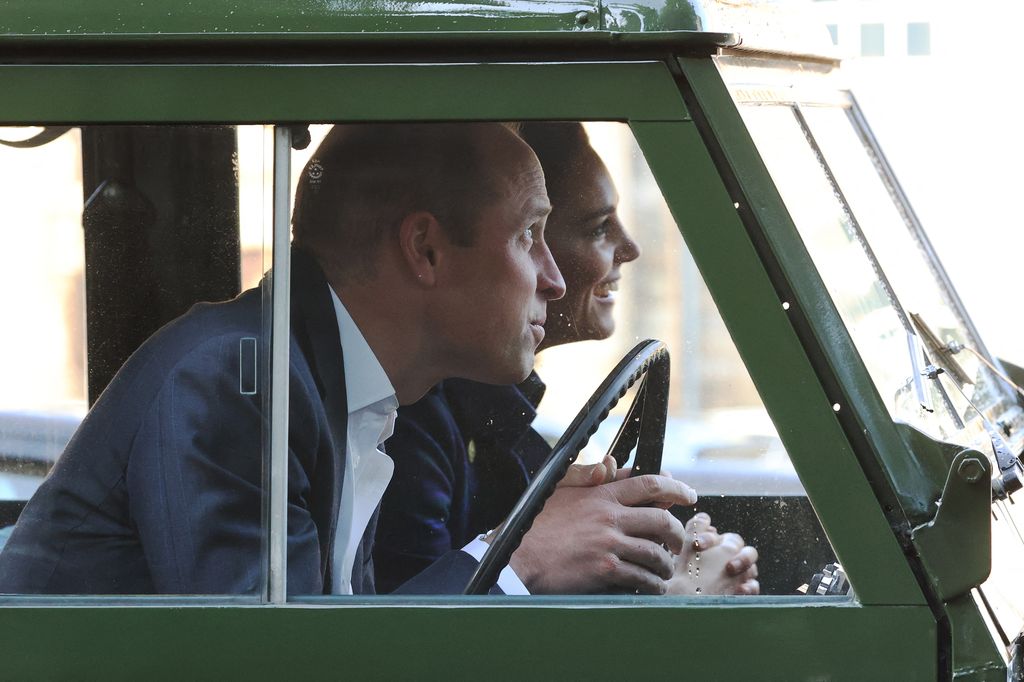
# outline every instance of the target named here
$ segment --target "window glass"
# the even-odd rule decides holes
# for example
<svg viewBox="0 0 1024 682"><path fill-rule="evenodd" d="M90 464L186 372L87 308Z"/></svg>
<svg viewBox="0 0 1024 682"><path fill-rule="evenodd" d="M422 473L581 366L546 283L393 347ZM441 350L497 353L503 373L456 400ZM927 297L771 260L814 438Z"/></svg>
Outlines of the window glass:
<svg viewBox="0 0 1024 682"><path fill-rule="evenodd" d="M830 294L857 343L863 358L883 398L891 402L907 384L913 370L912 355L906 340L911 328L896 308L883 280L864 254L865 245L855 226L852 216L829 179L789 106L750 106L741 108L745 120L816 265L825 278Z"/></svg>
<svg viewBox="0 0 1024 682"><path fill-rule="evenodd" d="M991 422L1020 419L1007 413L1015 403L1011 391L983 362L980 341L974 337L951 298L922 242L912 234L905 212L880 174L880 162L872 157L844 108L768 105L747 105L740 109L806 245L854 339L881 396L896 419L907 422L937 438L991 450L984 420L978 418L979 409ZM945 371L931 379L918 380L931 363Z"/></svg>
<svg viewBox="0 0 1024 682"><path fill-rule="evenodd" d="M908 228L907 218L884 182L875 161L870 156L846 112L838 108L808 107L802 113L851 209L858 217L858 224L906 311L916 319L914 326L918 336L926 337L930 331L944 348L951 343L974 350L980 348L945 287L940 284L941 278L923 245ZM936 356L939 351L925 342L925 352L939 364L967 379L946 382L946 390L961 422L969 422L976 417L975 408L990 413L997 409L1000 401L1013 402L1013 396L1007 393L1007 387L994 376L975 352L961 351L944 358Z"/></svg>
<svg viewBox="0 0 1024 682"><path fill-rule="evenodd" d="M674 357L663 467L702 496L696 505L672 509L696 539L695 512L708 512L719 532L736 531L759 550L762 593L791 594L835 557L627 126L525 123L520 126L454 124L386 125L382 136L312 125L312 143L291 157L294 189L287 476L270 482L286 492L287 588L289 596L389 592L412 576L414 592L457 594L464 588L465 553L478 558L488 543L476 537L500 526L558 435L615 362L641 338L662 338ZM267 594L267 489L270 425L269 291L253 288L270 264L271 130L212 126L113 126L70 131L50 144L71 145L59 159L38 156L61 147L14 148L5 158L13 176L32 177L42 165L71 186L62 213L26 190L15 221L80 235L66 264L47 248L13 237L31 274L48 268L78 284L78 312L58 317L66 367L45 391L29 384L3 407L31 438L4 430L4 460L12 474L32 478L30 488L12 493L7 543L0 555L0 591L9 594ZM577 554L537 569L546 540L532 536L533 562L497 582L505 593L633 592L632 583L579 583L604 571L599 560ZM695 595L736 591L743 583L722 578L724 562L743 550L709 529L702 532L720 547L682 545L672 562L674 592ZM556 541L587 514L563 491L545 507ZM57 296L58 285L39 285L30 306L14 282L4 296L32 322ZM625 418L620 404L582 454L582 462L596 462ZM46 368L51 346L23 343L8 351ZM650 516L650 507L625 505L621 513ZM32 460L36 441L48 443L47 458ZM532 368L542 338L534 377L514 386Z"/></svg>
<svg viewBox="0 0 1024 682"><path fill-rule="evenodd" d="M192 306L200 302L223 302L240 294L240 271L261 272L267 266L262 181L264 163L260 128L240 129L230 126L91 126L79 128L1 128L0 140L22 143L0 147L0 179L4 187L0 302L6 332L0 340L0 535L0 592L10 594L261 594L264 588L262 420L265 370L261 355L265 343L263 299L258 291L229 304ZM223 481L235 481L235 494L223 494Z"/></svg>
<svg viewBox="0 0 1024 682"><path fill-rule="evenodd" d="M870 24L862 24L860 28L861 34L861 56L884 56L885 52L885 28L884 24L876 23Z"/></svg>
<svg viewBox="0 0 1024 682"><path fill-rule="evenodd" d="M5 510L3 525L10 525L20 508L19 502L31 496L64 447L86 410L84 256L80 215L83 201L80 133L73 129L48 144L32 148L0 147L0 176L5 198L0 209L5 227L0 250L0 288L3 292L2 315L6 332L0 338L0 455L0 503ZM44 128L1 128L0 141L23 142L43 134Z"/></svg>
<svg viewBox="0 0 1024 682"><path fill-rule="evenodd" d="M930 54L930 24L926 22L913 22L907 24L907 45L908 55L915 56L926 56Z"/></svg>
<svg viewBox="0 0 1024 682"><path fill-rule="evenodd" d="M763 594L793 594L835 557L777 435L627 125L617 123L524 123L517 130L539 157L552 210L546 220L532 223L533 242L517 242L532 222L514 219L531 201L507 208L504 197L529 197L532 186L509 192L524 174L502 171L509 158L489 157L481 137L468 155L456 130L436 134L395 123L376 133L357 126L311 127L312 144L292 157L295 185L293 267L327 271L345 311L339 323L348 406L346 471L356 486L344 490L333 532L327 592L338 594L366 592L370 573L366 531L378 495L384 494L374 539L372 575L379 593L460 593L466 582L448 560L464 546L472 554L477 537L501 525L552 446L616 362L641 339L658 338L669 346L673 370L663 468L698 491L697 505L672 510L685 523L698 511L709 513L717 530L737 532L760 552L759 571ZM546 570L519 576L532 593L619 592L624 586L581 582L593 570L584 557L568 554L563 535L578 529L571 514L585 514L552 498L531 532L534 545L551 548ZM506 316L526 286L528 318L547 320L533 376L518 385L495 385L504 358L490 347L522 335L522 315L508 332ZM392 437L388 419L390 388L379 377L403 377L398 368L432 362L452 376L415 403L401 405ZM561 300L543 292L554 285L535 273L513 287L505 279L518 276L502 250L522 248L537 255L541 223L567 292ZM688 594L716 594L714 555L695 552L676 566L678 588ZM311 548L292 547L289 557L289 593L300 596L318 569ZM599 462L624 420L624 400L590 440L579 461ZM430 237L432 221L412 208L426 206L446 220L480 230L456 247L446 242L461 236ZM377 221L391 235L420 235L397 252L390 242L364 244L360 223ZM345 232L346 254L332 251L316 230L331 222ZM462 211L483 188L488 221ZM324 544L323 525L335 522L334 514L309 514ZM399 329L404 348L396 358L387 351ZM439 246L416 257L415 246L436 238ZM293 312L307 299L292 286ZM312 470L303 470L299 480L315 489ZM303 363L324 367L315 348ZM507 594L516 584L505 575L497 583ZM530 300L548 298L542 317ZM505 240L494 241L492 230L511 230ZM415 325L408 300L420 301ZM446 198L454 192L460 201L454 212ZM416 341L424 324L433 338ZM352 375L361 376L364 386L353 388ZM295 334L306 323L293 318ZM312 435L306 448L324 441ZM415 279L399 274L412 267Z"/></svg>

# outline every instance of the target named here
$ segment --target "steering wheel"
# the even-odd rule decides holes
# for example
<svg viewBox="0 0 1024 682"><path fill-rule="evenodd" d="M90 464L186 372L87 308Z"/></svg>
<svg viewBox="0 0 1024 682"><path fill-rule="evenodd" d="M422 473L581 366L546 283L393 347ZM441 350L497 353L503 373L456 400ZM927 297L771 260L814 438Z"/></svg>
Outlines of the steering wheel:
<svg viewBox="0 0 1024 682"><path fill-rule="evenodd" d="M500 572L508 563L546 501L599 426L631 387L640 381L637 393L609 451L620 467L624 466L635 445L636 455L630 476L660 472L667 415L670 369L669 355L664 342L646 339L627 353L602 383L576 416L511 512L502 528L497 531L463 594L486 594L495 583Z"/></svg>

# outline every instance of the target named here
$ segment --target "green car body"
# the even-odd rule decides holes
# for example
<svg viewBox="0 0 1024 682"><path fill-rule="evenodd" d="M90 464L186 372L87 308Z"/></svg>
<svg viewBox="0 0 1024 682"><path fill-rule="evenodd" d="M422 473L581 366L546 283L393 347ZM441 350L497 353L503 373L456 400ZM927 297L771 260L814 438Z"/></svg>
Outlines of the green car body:
<svg viewBox="0 0 1024 682"><path fill-rule="evenodd" d="M1006 680L1012 648L997 640L972 590L985 581L991 566L991 480L996 463L972 449L938 442L892 419L741 115L719 61L728 61L774 87L813 75L819 87L831 91L838 62L781 40L774 46L749 40L740 28L712 33L714 3L460 2L171 3L105 0L79 5L49 1L3 3L0 15L0 124L49 126L134 123L287 124L320 121L482 120L607 120L628 122L843 567L856 587L856 597L536 597L509 605L508 598L308 599L277 604L256 598L4 597L0 609L5 645L0 677L7 679L347 677L353 679L424 679L478 676L496 679L637 679L645 676L698 680Z"/></svg>

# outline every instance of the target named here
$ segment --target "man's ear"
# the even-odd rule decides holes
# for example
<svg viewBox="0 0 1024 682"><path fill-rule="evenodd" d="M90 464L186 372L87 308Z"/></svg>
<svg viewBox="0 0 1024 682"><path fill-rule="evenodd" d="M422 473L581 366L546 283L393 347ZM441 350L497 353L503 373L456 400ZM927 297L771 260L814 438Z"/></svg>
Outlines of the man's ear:
<svg viewBox="0 0 1024 682"><path fill-rule="evenodd" d="M425 211L417 211L406 215L402 220L399 230L399 244L402 258L411 275L422 285L431 286L436 282L437 269L445 241L445 236L438 220L432 213Z"/></svg>

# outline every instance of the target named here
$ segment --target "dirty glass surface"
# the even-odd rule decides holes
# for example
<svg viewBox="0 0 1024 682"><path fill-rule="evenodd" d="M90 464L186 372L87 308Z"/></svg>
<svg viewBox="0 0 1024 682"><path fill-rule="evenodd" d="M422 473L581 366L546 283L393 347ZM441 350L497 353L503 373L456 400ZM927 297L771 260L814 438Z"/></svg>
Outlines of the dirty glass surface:
<svg viewBox="0 0 1024 682"><path fill-rule="evenodd" d="M264 308L257 290L236 314L208 306L188 312L199 301L224 301L239 295L242 274L251 286L269 265L265 244L262 128L222 126L95 126L62 128L0 127L0 172L0 311L4 330L0 346L0 594L261 594L265 578L263 566L261 391ZM225 479L237 484L236 495L217 495Z"/></svg>
<svg viewBox="0 0 1024 682"><path fill-rule="evenodd" d="M1013 393L982 361L980 344L961 315L947 288L943 286L933 258L912 234L904 207L898 203L881 175L878 160L873 157L854 125L850 112L828 107L806 107L801 112L855 215L866 239L912 321L916 334L922 339L924 355L946 369L946 388L959 420L969 422L976 418L978 410L998 419L1004 404L1013 404Z"/></svg>
<svg viewBox="0 0 1024 682"><path fill-rule="evenodd" d="M1011 388L990 369L982 358L983 349L958 310L925 248L910 229L906 212L882 177L879 159L874 158L860 135L848 110L839 107L795 106L787 104L749 103L740 110L801 234L883 398L895 418L907 422L937 438L980 448L989 438L984 422L1020 421ZM942 373L928 372L929 365L943 369Z"/></svg>
<svg viewBox="0 0 1024 682"><path fill-rule="evenodd" d="M512 387L485 389L450 380L417 405L400 408L395 433L383 446L395 469L384 496L377 528L374 562L378 593L390 592L447 551L457 550L500 524L537 466L539 449L545 454L621 356L643 338L657 338L668 344L673 368L663 469L695 488L700 498L694 507L676 507L672 512L685 523L698 512L707 512L720 533L737 532L760 552L759 569L763 594L792 594L836 558L809 504L799 480L627 125L616 123L586 123L585 133L614 184L613 212L586 204L594 190L562 163L544 166L549 194L555 208L545 227L546 239L567 283L566 299L547 303L547 339L537 357L536 374L545 386L535 413L520 400L538 398L536 382L521 385L518 398L509 398ZM318 147L331 126L313 125L309 147L292 155L292 184L322 188L332 165ZM713 567L692 556L677 566L680 594L713 594ZM624 419L625 401L609 417L581 454L579 462L599 462ZM532 136L527 122L520 133L535 144L547 144ZM572 594L574 588L562 586L551 593ZM540 149L541 163L557 154ZM620 240L614 256L602 250ZM628 234L631 246L622 246L622 229ZM536 431L532 438L523 435L529 424ZM301 189L294 210L302 211Z"/></svg>

